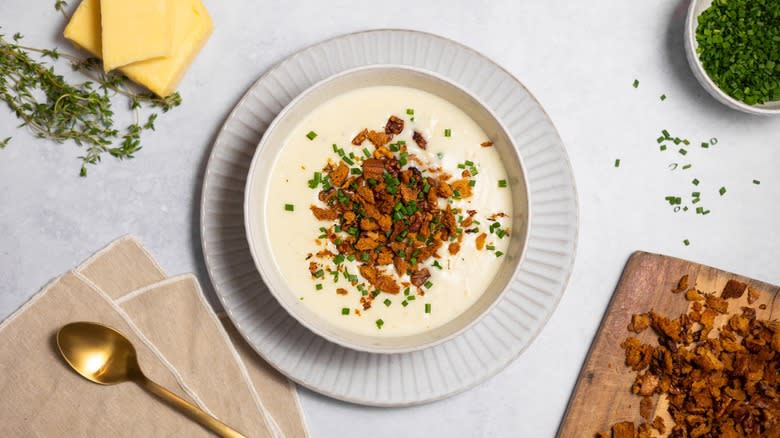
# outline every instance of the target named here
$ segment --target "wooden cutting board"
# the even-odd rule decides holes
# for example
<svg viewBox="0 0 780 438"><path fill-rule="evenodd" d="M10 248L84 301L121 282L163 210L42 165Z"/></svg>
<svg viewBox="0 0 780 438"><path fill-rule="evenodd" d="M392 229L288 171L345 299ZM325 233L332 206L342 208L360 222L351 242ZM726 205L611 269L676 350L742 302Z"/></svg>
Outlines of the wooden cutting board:
<svg viewBox="0 0 780 438"><path fill-rule="evenodd" d="M632 315L652 310L670 317L676 317L687 310L689 304L683 293L674 294L670 291L676 288L678 280L685 274L689 274L689 284L706 293L715 292L719 295L729 278L741 281L760 293L759 299L750 306L757 310L757 317L763 319L776 319L780 313L779 287L706 266L675 258L643 252L636 252L630 257L598 330L576 384L558 432L558 437L593 437L595 433L601 431L609 433L612 424L621 421L632 421L638 425L643 421L639 414L640 397L629 392L635 374L624 365L624 352L620 345L623 340L630 335L638 336L626 330ZM716 326L733 313L739 313L742 306L747 305L747 292L741 298L729 300L729 315L719 317ZM666 412L665 399L656 399L656 414L665 418L668 430L673 423ZM638 338L644 342L655 342L656 337L651 330L645 330ZM758 308L763 304L765 309Z"/></svg>

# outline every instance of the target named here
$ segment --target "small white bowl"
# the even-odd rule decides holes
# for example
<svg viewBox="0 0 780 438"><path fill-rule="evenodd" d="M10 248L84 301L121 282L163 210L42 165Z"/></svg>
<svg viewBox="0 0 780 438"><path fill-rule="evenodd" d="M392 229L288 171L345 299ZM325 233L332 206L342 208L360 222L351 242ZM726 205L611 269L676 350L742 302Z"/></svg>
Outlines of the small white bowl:
<svg viewBox="0 0 780 438"><path fill-rule="evenodd" d="M727 106L749 114L764 115L776 115L780 114L780 101L774 101L756 105L749 105L730 96L721 90L712 80L706 72L702 64L696 51L698 45L696 39L696 31L698 24L698 18L701 13L710 7L712 0L692 0L688 10L685 29L685 51L688 62L695 76L702 86L716 99Z"/></svg>
<svg viewBox="0 0 780 438"><path fill-rule="evenodd" d="M530 214L529 196L525 170L511 136L501 122L480 100L454 83L436 74L409 66L393 65L375 65L346 71L321 81L302 93L281 111L265 132L254 154L247 179L244 203L244 220L249 247L256 266L268 288L286 311L313 332L328 340L348 348L374 353L400 353L423 349L455 337L481 319L499 300L517 271L525 253ZM329 99L355 89L378 85L392 85L416 88L434 94L456 105L474 120L490 137L505 166L512 191L513 215L511 227L513 231L503 264L483 295L470 307L460 315L443 325L415 335L390 337L358 334L333 325L320 315L301 303L277 268L269 241L265 214L267 193L272 167L290 132L313 110Z"/></svg>

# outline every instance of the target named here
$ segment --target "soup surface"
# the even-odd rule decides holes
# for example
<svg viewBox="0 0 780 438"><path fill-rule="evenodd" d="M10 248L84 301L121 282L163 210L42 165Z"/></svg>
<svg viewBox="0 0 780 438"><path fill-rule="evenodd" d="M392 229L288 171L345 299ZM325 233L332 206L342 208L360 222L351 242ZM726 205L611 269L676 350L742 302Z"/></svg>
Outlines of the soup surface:
<svg viewBox="0 0 780 438"><path fill-rule="evenodd" d="M413 335L440 326L460 315L484 293L504 261L511 231L512 201L506 173L499 156L485 132L465 113L444 99L417 89L395 86L377 86L353 90L321 104L293 130L275 160L266 199L266 226L275 263L298 300L330 322L349 331L376 336Z"/></svg>

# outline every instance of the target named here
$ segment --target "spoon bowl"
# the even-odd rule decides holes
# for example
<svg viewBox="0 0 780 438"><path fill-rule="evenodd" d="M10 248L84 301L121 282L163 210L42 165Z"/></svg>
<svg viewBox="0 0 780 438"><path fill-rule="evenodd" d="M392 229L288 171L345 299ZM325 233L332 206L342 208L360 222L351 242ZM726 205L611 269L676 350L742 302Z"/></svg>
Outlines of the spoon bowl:
<svg viewBox="0 0 780 438"><path fill-rule="evenodd" d="M63 326L57 334L57 345L63 357L73 369L85 378L98 384L111 385L132 380L141 374L135 349L128 339L112 328L94 323L78 322Z"/></svg>
<svg viewBox="0 0 780 438"><path fill-rule="evenodd" d="M68 364L79 374L90 381L103 385L112 385L124 382L132 381L167 402L203 426L223 437L240 438L244 436L186 400L147 378L143 373L138 362L135 348L127 338L115 329L101 324L89 322L75 322L63 326L56 335L56 340L59 351Z"/></svg>

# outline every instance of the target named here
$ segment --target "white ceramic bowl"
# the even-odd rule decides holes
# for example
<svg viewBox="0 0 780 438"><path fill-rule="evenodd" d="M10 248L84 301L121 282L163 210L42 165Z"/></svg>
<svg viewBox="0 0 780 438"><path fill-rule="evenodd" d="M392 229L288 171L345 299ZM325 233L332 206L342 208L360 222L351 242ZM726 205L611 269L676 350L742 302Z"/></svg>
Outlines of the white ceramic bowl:
<svg viewBox="0 0 780 438"><path fill-rule="evenodd" d="M315 333L337 344L357 350L375 353L396 353L413 351L428 347L452 338L475 323L495 305L516 273L525 252L530 213L527 185L524 167L511 137L503 125L485 105L472 95L454 83L436 74L408 66L392 65L375 65L346 71L321 81L305 91L284 108L267 129L256 150L249 171L245 193L244 214L247 239L254 262L270 291L285 309L303 325ZM276 265L269 241L265 212L267 190L272 167L289 134L303 118L320 105L331 98L354 89L380 85L406 86L423 90L448 100L469 115L492 139L508 174L513 200L512 236L501 268L483 295L463 313L446 324L415 335L394 337L378 335L374 336L358 334L335 326L303 304L288 286Z"/></svg>
<svg viewBox="0 0 780 438"><path fill-rule="evenodd" d="M722 103L732 108L749 114L766 115L780 115L780 101L774 101L763 104L755 105L749 105L730 96L721 90L712 80L706 72L696 52L698 45L696 39L696 31L698 24L698 18L701 13L710 7L712 0L691 0L687 16L685 28L685 49L688 62L694 74L699 82L713 97Z"/></svg>

